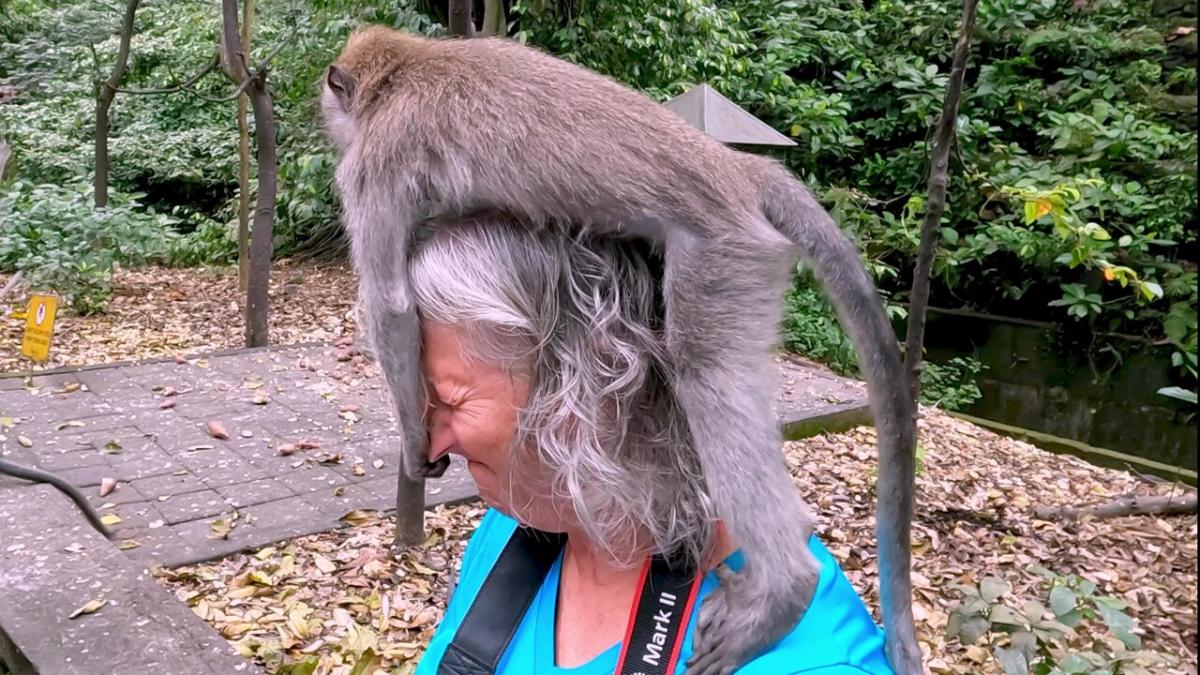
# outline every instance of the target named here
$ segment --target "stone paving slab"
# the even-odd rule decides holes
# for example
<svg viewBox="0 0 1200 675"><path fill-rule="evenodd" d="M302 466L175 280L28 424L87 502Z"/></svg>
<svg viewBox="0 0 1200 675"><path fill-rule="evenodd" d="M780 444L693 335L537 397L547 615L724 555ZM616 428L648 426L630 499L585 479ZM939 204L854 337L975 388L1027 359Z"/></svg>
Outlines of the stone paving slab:
<svg viewBox="0 0 1200 675"><path fill-rule="evenodd" d="M220 635L155 581L146 568L124 555L84 522L71 502L50 486L39 485L24 489L0 489L0 526L4 534L0 542L0 659L17 675L95 675L99 673L230 675L264 672L236 653ZM97 611L71 619L71 614L93 600L107 601Z"/></svg>
<svg viewBox="0 0 1200 675"><path fill-rule="evenodd" d="M128 557L140 563L172 566L215 558L297 536L332 529L351 509L393 509L399 463L382 381L374 365L347 347L309 345L208 355L193 358L61 371L30 378L0 378L0 456L54 471L85 491L95 506L122 519L113 527ZM780 378L776 412L789 437L870 422L863 385L796 360L778 358ZM463 462L455 460L445 478L427 482L427 504L455 503L476 496ZM30 484L0 476L0 492L30 490ZM215 538L212 523L237 517L227 538ZM318 447L283 456L279 446L303 441ZM118 489L103 498L98 495L103 478L117 479ZM212 421L222 424L229 438L214 438L207 428ZM264 404L254 402L256 395L270 399Z"/></svg>

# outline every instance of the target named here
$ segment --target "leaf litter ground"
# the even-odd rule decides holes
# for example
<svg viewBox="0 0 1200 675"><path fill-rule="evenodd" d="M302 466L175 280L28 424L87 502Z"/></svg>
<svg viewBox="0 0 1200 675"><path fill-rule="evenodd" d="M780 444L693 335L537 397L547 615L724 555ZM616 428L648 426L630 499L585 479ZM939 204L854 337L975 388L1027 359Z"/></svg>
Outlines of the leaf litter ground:
<svg viewBox="0 0 1200 675"><path fill-rule="evenodd" d="M24 322L25 294L14 293L4 300L5 315L0 322L0 372L95 364L233 349L244 347L243 294L238 291L236 267L180 268L149 267L114 271L111 298L105 314L81 317L61 308L57 316L50 361L36 366L19 354ZM282 260L271 266L269 329L271 345L328 342L353 332L352 310L356 294L354 276L346 265ZM0 288L8 276L0 275Z"/></svg>
<svg viewBox="0 0 1200 675"><path fill-rule="evenodd" d="M925 410L920 429L925 464L918 478L917 518L913 530L915 615L932 672L987 673L1000 672L980 646L964 646L944 636L951 609L961 601L955 586L998 576L1011 585L1014 609L1023 598L1046 599L1041 579L1027 568L1034 562L1061 574L1078 573L1127 603L1147 647L1182 659L1182 666L1152 671L1196 673L1197 518L1144 516L1070 523L1040 521L1031 516L1034 506L1093 505L1125 494L1173 494L1182 489L1094 466L997 435L934 410ZM391 520L371 513L351 514L345 527L202 565L158 572L159 579L247 655L277 673L337 673L410 672L442 614L450 572L483 511L477 504L430 511L426 545L393 558L389 553ZM50 361L37 369L231 349L243 346L243 320L235 269L142 268L114 273L112 301L106 314L86 318L60 314ZM873 490L875 463L873 429L864 428L787 444L787 460L800 490L821 518L820 534L877 617ZM281 261L272 268L270 326L273 345L330 341L353 334L354 278L346 265ZM28 369L30 363L18 355L24 299L12 296L0 328L0 371Z"/></svg>
<svg viewBox="0 0 1200 675"><path fill-rule="evenodd" d="M1181 666L1154 668L1153 673L1196 673L1196 517L1136 517L1069 523L1038 521L1029 516L1033 505L1096 504L1124 494L1168 494L1180 488L1097 467L997 435L934 410L926 410L920 426L925 465L918 479L918 516L913 533L915 614L932 673L1000 673L985 649L945 638L950 612L962 599L953 586L994 576L1008 581L1017 608L1022 598L1046 598L1040 577L1026 568L1034 562L1061 574L1077 573L1097 584L1098 592L1126 600L1147 648L1179 658ZM477 503L428 512L429 538L423 546L394 558L388 554L392 533L391 520L373 513L354 513L348 526L207 564L158 571L159 578L246 655L277 673L337 673L411 673L444 611L447 585L469 535L484 511ZM819 515L821 536L870 607L877 609L873 490L875 463L874 430L863 428L786 444L787 463L802 493Z"/></svg>

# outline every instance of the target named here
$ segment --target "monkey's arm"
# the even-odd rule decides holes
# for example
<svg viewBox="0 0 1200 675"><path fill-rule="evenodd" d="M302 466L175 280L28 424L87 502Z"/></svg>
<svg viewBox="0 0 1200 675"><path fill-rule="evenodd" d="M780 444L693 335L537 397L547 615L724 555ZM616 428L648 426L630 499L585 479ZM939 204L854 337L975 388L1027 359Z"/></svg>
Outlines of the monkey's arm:
<svg viewBox="0 0 1200 675"><path fill-rule="evenodd" d="M435 463L428 463L428 437L424 422L425 390L421 369L421 335L408 277L408 247L414 224L416 210L402 188L392 187L405 184L404 180L361 182L349 177L341 177L350 188L342 193L353 258L359 275L359 296L363 306L364 330L386 382L398 428L401 457L405 473L412 479L440 477L449 465L449 457L443 457Z"/></svg>
<svg viewBox="0 0 1200 675"><path fill-rule="evenodd" d="M13 463L6 460L0 459L0 473L35 482L49 484L53 486L68 496L80 509L93 527L107 538L111 539L113 535L102 522L98 514L80 491L60 477L42 470Z"/></svg>

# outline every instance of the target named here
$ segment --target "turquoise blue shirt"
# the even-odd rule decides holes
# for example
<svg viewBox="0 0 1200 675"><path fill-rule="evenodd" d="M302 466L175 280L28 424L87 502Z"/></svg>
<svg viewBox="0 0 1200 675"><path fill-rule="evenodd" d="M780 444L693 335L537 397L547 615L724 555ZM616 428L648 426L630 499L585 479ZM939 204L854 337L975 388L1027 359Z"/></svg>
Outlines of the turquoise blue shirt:
<svg viewBox="0 0 1200 675"><path fill-rule="evenodd" d="M823 568L812 604L793 630L778 643L736 671L738 675L892 675L885 656L883 634L829 552L814 535L809 546ZM526 613L500 663L496 675L612 675L622 647L619 642L587 663L574 668L559 668L554 663L555 616L561 559L561 553ZM472 536L464 554L459 581L445 614L414 675L435 675L441 657L490 570L516 528L517 521L495 510L489 510ZM698 610L704 599L719 583L712 571L704 579L691 615L675 674L681 675L692 652L692 638ZM742 563L740 550L726 561L736 571Z"/></svg>

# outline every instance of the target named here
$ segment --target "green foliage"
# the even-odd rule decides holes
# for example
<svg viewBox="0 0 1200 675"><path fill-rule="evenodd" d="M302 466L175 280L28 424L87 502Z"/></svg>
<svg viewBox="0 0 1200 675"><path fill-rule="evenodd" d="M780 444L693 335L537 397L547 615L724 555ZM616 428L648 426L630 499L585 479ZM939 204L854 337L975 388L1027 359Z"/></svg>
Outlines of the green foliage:
<svg viewBox="0 0 1200 675"><path fill-rule="evenodd" d="M16 182L0 195L0 272L11 273L21 270L31 287L58 291L73 310L81 314L89 314L102 310L108 298L114 264L135 265L166 261L180 238L171 228L176 219L146 208L138 200L145 195L113 193L107 209L93 209L91 187L86 185L62 186Z"/></svg>
<svg viewBox="0 0 1200 675"><path fill-rule="evenodd" d="M844 374L857 374L857 357L852 343L839 326L837 318L828 302L811 282L802 277L800 281L790 290L786 298L782 337L784 347L824 363L837 372ZM954 358L944 363L924 362L921 374L921 402L947 410L963 410L983 396L974 380L986 367L977 360L968 358Z"/></svg>
<svg viewBox="0 0 1200 675"><path fill-rule="evenodd" d="M0 29L0 80L16 88L18 99L0 107L0 134L12 145L21 180L37 183L84 183L93 173L95 83L109 75L117 51L121 6L99 0L78 0L62 3L39 0L20 0L8 9L15 19ZM238 145L235 102L215 103L184 92L150 96L119 94L111 107L111 191L142 194L141 204L176 216L170 225L187 239L175 246L173 262L185 264L230 262L237 250L227 233L236 228ZM338 231L337 202L332 190L332 156L320 136L315 99L319 77L358 21L381 22L430 33L437 28L404 0L369 4L330 0L299 3L289 0L264 0L257 3L253 57L260 60L286 39L289 43L271 61L269 79L275 103L279 165L278 215L274 230L277 255L287 255L311 240L325 241ZM138 13L124 89L152 89L172 86L202 68L215 54L220 20L219 2L144 0ZM234 87L217 71L200 80L196 90L210 97L224 97ZM251 159L252 188L257 168Z"/></svg>
<svg viewBox="0 0 1200 675"><path fill-rule="evenodd" d="M975 378L987 367L975 359L957 357L942 363L925 361L921 375L921 394L922 402L946 410L964 410L983 396L975 382Z"/></svg>
<svg viewBox="0 0 1200 675"><path fill-rule="evenodd" d="M956 585L964 599L952 612L946 628L947 636L968 647L982 644L1006 675L1101 675L1151 675L1157 668L1178 665L1179 659L1144 648L1136 620L1126 614L1127 603L1117 597L1098 594L1095 584L1077 575L1060 575L1034 564L1029 570L1045 579L1038 587L1046 600L1012 597L1012 587L1005 579L988 576L976 585Z"/></svg>
<svg viewBox="0 0 1200 675"><path fill-rule="evenodd" d="M1155 15L1152 0L1088 2L1085 10L1055 0L986 0L982 5L961 108L949 195L935 264L932 303L1039 320L1085 322L1090 332L1140 334L1171 350L1181 385L1194 390L1196 377L1197 129L1194 107L1197 69L1166 40L1177 24ZM906 299L924 205L929 131L941 107L961 5L930 0L837 1L687 0L562 3L516 0L511 18L514 37L604 73L662 100L705 81L797 141L798 149L769 149L818 190L843 228L856 239L894 314ZM85 183L90 174L94 83L107 74L116 50L120 7L104 0L11 0L0 32L0 79L18 91L17 101L0 106L0 132L9 140L20 180L36 184ZM351 0L259 0L253 56L260 59L284 39L291 40L271 63L270 81L276 104L280 166L276 254L340 243L330 152L319 136L315 100L320 73L359 21L384 23L435 35L443 30L420 11L420 0L362 3ZM175 247L179 262L229 260L228 225L236 219L237 137L233 103L213 104L185 93L165 96L118 96L113 108L112 187L117 192L145 194L141 204L177 218L172 224L190 243ZM215 2L143 0L125 87L152 88L179 81L208 61L215 46L219 13ZM843 370L852 369L853 351L807 279L801 276L789 302L786 344ZM231 85L215 73L198 85L208 95L224 95Z"/></svg>
<svg viewBox="0 0 1200 675"><path fill-rule="evenodd" d="M1152 2L1089 1L1086 11L1053 0L990 0L983 3L960 116L950 195L934 270L933 303L1034 319L1087 321L1095 332L1139 333L1172 344L1184 384L1195 384L1195 322L1179 308L1196 306L1196 118L1161 104L1164 95L1195 95L1195 64L1171 57L1164 38L1175 26L1153 14ZM863 245L869 267L890 299L903 302L909 284L923 206L928 133L940 109L961 6L951 3L885 0L878 3L744 0L719 4L690 0L662 3L624 0L584 5L570 18L522 2L521 38L613 76L661 100L704 80L800 142L800 150L777 152L808 181L822 186L836 218ZM845 370L848 344L824 313L796 313L795 303L811 306L812 291L801 286L789 300L788 345ZM1037 218L1025 218L1030 204Z"/></svg>

